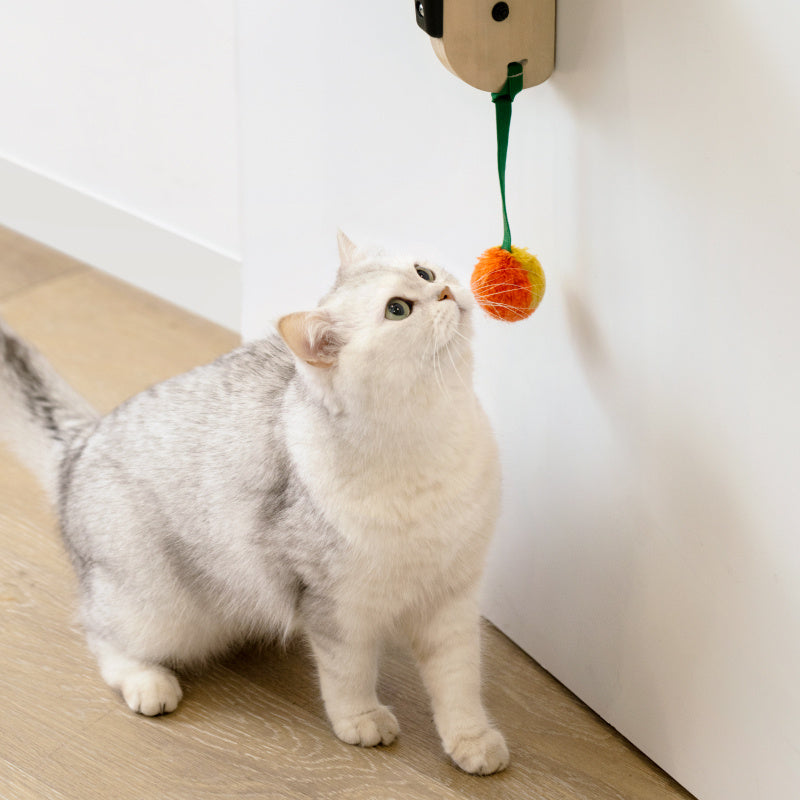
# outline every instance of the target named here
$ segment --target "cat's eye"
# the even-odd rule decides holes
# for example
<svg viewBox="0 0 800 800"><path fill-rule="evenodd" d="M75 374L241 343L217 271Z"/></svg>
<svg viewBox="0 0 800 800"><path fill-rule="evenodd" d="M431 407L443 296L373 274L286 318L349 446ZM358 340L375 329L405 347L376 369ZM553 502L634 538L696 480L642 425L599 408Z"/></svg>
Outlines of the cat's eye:
<svg viewBox="0 0 800 800"><path fill-rule="evenodd" d="M387 304L385 311L385 318L388 320L402 320L410 316L412 309L412 303L401 298L392 298Z"/></svg>
<svg viewBox="0 0 800 800"><path fill-rule="evenodd" d="M422 279L426 281L431 282L435 281L435 276L434 272L426 268L415 265L416 272Z"/></svg>

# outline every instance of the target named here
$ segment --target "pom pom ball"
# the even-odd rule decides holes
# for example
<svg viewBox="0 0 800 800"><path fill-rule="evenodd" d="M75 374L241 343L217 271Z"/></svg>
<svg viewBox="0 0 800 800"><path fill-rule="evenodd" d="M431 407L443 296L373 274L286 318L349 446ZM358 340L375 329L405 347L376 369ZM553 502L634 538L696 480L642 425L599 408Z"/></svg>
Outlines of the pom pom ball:
<svg viewBox="0 0 800 800"><path fill-rule="evenodd" d="M478 303L488 314L497 319L510 322L527 318L535 311L544 294L546 285L544 273L539 260L526 249L511 246L510 251L500 247L493 247L485 251L479 259L474 269L471 280L471 288Z"/></svg>

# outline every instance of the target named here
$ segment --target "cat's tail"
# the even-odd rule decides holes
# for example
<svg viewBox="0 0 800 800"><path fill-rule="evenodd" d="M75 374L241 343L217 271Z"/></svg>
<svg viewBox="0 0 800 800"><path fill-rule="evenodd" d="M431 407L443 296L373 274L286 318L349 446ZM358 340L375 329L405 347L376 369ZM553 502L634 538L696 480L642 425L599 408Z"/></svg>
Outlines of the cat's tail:
<svg viewBox="0 0 800 800"><path fill-rule="evenodd" d="M54 502L58 499L59 470L62 458L73 438L94 424L100 416L54 369L42 355L18 336L0 318L0 438L10 445L27 467L36 475Z"/></svg>

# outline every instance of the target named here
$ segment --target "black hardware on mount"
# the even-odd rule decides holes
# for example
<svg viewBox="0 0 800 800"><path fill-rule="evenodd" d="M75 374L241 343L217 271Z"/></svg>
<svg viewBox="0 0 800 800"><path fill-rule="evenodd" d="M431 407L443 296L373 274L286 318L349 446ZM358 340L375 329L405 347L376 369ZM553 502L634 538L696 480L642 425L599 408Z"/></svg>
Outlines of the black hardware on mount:
<svg viewBox="0 0 800 800"><path fill-rule="evenodd" d="M442 38L443 34L443 0L416 0L414 1L417 24L430 36L434 38Z"/></svg>

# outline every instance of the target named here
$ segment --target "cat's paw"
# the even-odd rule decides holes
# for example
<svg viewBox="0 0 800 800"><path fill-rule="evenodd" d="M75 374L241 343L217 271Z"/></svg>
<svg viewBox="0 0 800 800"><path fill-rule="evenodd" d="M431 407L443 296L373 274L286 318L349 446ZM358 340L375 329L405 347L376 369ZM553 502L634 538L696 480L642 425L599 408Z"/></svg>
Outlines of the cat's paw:
<svg viewBox="0 0 800 800"><path fill-rule="evenodd" d="M386 706L381 706L368 712L348 717L343 717L333 721L334 731L338 738L347 743L367 747L375 746L379 744L388 745L395 739L399 731L399 725L393 713Z"/></svg>
<svg viewBox="0 0 800 800"><path fill-rule="evenodd" d="M509 762L509 753L502 734L497 730L489 728L477 736L467 737L457 737L448 752L455 763L463 770L468 773L482 775L489 775L500 771L506 768Z"/></svg>
<svg viewBox="0 0 800 800"><path fill-rule="evenodd" d="M133 711L147 716L154 716L171 712L176 709L182 697L182 691L175 675L170 671L161 667L147 667L132 673L125 677L122 683L121 689L124 700Z"/></svg>

